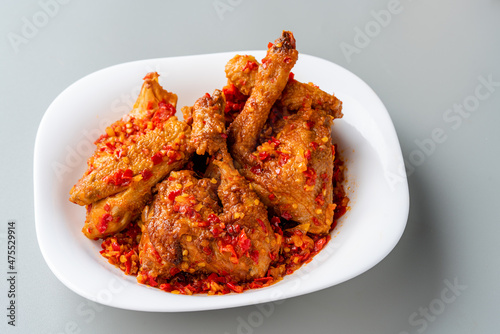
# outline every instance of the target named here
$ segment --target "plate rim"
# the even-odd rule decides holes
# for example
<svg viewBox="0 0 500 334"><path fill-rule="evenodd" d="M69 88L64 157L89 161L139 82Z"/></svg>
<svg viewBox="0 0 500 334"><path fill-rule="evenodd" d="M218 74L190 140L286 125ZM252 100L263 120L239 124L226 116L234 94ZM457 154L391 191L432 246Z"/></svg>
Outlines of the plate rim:
<svg viewBox="0 0 500 334"><path fill-rule="evenodd" d="M33 159L33 175L35 226L38 245L45 261L54 274L66 287L85 298L105 305L123 309L152 312L179 312L223 309L255 304L251 301L234 302L232 296L241 296L248 293L219 296L195 296L197 297L217 299L224 298L230 302L212 307L206 306L169 309L154 307L149 308L140 307L134 308L129 306L125 307L112 302L108 303L100 301L80 287L67 280L48 253L41 231L41 225L39 215L41 205L39 183L41 175L40 160L41 139L51 113L55 113L53 107L61 97L78 84L100 73L121 67L125 67L134 64L158 61L168 59L174 61L178 59L200 58L210 56L228 56L236 54L262 54L264 50L245 50L236 51L169 57L154 58L139 60L112 65L90 73L77 80L63 90L52 102L44 113L37 130ZM266 300L257 301L257 303L266 302L273 302L284 299L298 296L328 288L344 282L360 275L380 263L394 248L400 240L407 224L410 200L406 173L404 173L401 185L404 197L400 199L400 203L403 207L399 218L402 222L391 244L387 245L383 256L376 262L359 268L358 272L338 282L331 284L325 281L321 286L307 287L298 292ZM400 145L395 128L386 107L372 88L356 75L343 67L328 60L311 55L301 53L299 57L327 63L344 72L363 85L363 89L370 93L377 101L381 110L387 117L389 122L385 121L388 126L391 138L391 142L395 144L398 151L398 157L403 159ZM263 291L277 285L275 284L270 287L254 290L255 291Z"/></svg>

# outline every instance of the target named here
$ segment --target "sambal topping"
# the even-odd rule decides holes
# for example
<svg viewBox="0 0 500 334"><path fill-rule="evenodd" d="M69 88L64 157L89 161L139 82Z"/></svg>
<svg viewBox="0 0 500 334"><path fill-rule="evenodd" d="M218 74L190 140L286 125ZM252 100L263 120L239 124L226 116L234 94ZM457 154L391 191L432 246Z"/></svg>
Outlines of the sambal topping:
<svg viewBox="0 0 500 334"><path fill-rule="evenodd" d="M320 206L323 206L325 202L324 197L322 193L319 193L317 197L315 199L316 203Z"/></svg>
<svg viewBox="0 0 500 334"><path fill-rule="evenodd" d="M250 171L253 173L257 175L260 175L262 171L262 169L260 165L256 165L252 167L251 167Z"/></svg>
<svg viewBox="0 0 500 334"><path fill-rule="evenodd" d="M265 234L266 233L267 235L268 231L267 228L262 220L257 218L257 221L261 227Z"/></svg>
<svg viewBox="0 0 500 334"><path fill-rule="evenodd" d="M98 230L100 233L104 233L108 227L108 225L113 219L113 218L110 214L106 213L101 218L98 225L96 226Z"/></svg>
<svg viewBox="0 0 500 334"><path fill-rule="evenodd" d="M280 151L275 151L279 154L279 158L278 163L280 166L284 166L288 161L290 159L290 155L288 153L284 153Z"/></svg>
<svg viewBox="0 0 500 334"><path fill-rule="evenodd" d="M109 176L105 177L105 181L110 184L117 186L125 186L130 184L134 175L132 170L127 168L124 172L121 168L118 171L113 174Z"/></svg>
<svg viewBox="0 0 500 334"><path fill-rule="evenodd" d="M164 101L162 101L158 103L158 109L154 114L154 115L151 120L153 123L154 127L161 127L164 122L168 120L171 116L175 115L176 111L175 107L171 104Z"/></svg>
<svg viewBox="0 0 500 334"><path fill-rule="evenodd" d="M310 186L314 186L316 183L316 179L317 177L316 172L313 167L308 167L306 171L303 172L304 176L305 174L306 181L306 185Z"/></svg>
<svg viewBox="0 0 500 334"><path fill-rule="evenodd" d="M273 144L274 145L274 149L277 149L281 143L279 140L274 137L270 137L272 138L268 141L269 144Z"/></svg>
<svg viewBox="0 0 500 334"><path fill-rule="evenodd" d="M311 158L311 151L308 149L307 149L304 154L304 157L308 160L312 159Z"/></svg>
<svg viewBox="0 0 500 334"><path fill-rule="evenodd" d="M192 195L193 182L187 183L176 179L179 171L161 176L175 184L161 195L182 221L188 221L192 230L178 239L186 241L207 257L193 261L188 258L196 251L184 245L176 250L178 264L165 271L170 277L142 268L138 248L141 236L140 222L132 222L122 231L103 238L101 254L128 275L137 275L137 281L171 293L189 295L200 293L215 294L240 293L246 290L259 288L273 284L311 260L331 240L328 232L312 232L312 226L331 226L330 233L336 224L336 220L347 210L348 200L342 187L344 166L336 155L336 147L332 144L333 170L317 175L315 168L325 171L319 167L321 154L313 155L318 148L324 151L332 137L320 135L324 118L303 118L295 123L297 109L286 110L287 106L283 99L296 88L301 89L305 86L318 88L295 81L290 64L287 72L282 76L285 84L295 86L284 93L272 107L267 125L272 131L284 121L287 131L315 130L307 133L317 141L297 143L281 133L270 131L262 135L260 148L253 151L248 162L235 161L246 169L266 180L275 175L292 175L293 182L304 182L313 204L311 208L300 201L280 203L292 197L275 184L264 188L265 203L282 217L256 218L247 211L232 211L230 216L219 216L214 213L206 215L209 206ZM105 129L105 133L96 142L100 156L111 153L123 168L105 178L109 184L120 186L143 184L138 180L147 180L159 173L160 167L153 167L163 162L170 164L188 156L186 148L174 143L165 144L163 148L141 149L149 164L137 168L129 162L136 159L127 150L129 144L137 142L140 135L159 128L163 129L164 123L175 114L175 106L164 100L158 102L149 101L145 106L147 117L138 119L128 115ZM237 69L247 74L229 82L223 89L226 101L224 113L227 127L243 109L248 98L240 91L251 92L255 81L250 75L258 70L265 74L265 70L275 71L276 67L295 62L297 58L281 55L278 65L273 56L290 47L296 48L293 36L291 42L284 39L268 44L269 49L260 69L258 62L250 60L240 64ZM238 280L234 270L210 269L210 262L217 258L218 251L234 264L253 263L257 266L264 257L272 261L257 278ZM119 206L106 204L99 222L95 227L102 233L113 226L112 221L122 219L107 212L115 212ZM159 264L165 265L167 257L161 248L147 246L141 251L148 251ZM215 157L210 157L202 168L192 159L183 167L201 175ZM302 97L291 96L303 109L314 97L315 90L307 90ZM295 213L299 207L321 216L314 217L305 223ZM258 246L260 241L269 243L280 245L268 253ZM253 210L258 206L263 207L262 198L244 202ZM218 175L213 181L205 181L209 188L222 186ZM322 99L315 102L314 111L321 112ZM265 79L271 86L280 80L272 76ZM209 235L212 245L194 231ZM228 137L224 129L216 132L224 139ZM334 212L333 222L322 214ZM150 80L157 78L151 73L144 78ZM326 203L331 196L333 184L333 203ZM243 188L254 190L251 183ZM253 181L257 190L260 182ZM277 191L279 198L269 190ZM316 186L319 175L321 184ZM204 98L212 98L208 92ZM290 173L289 169L295 169L296 173ZM330 171L334 175L330 181ZM132 168L138 173L135 177Z"/></svg>
<svg viewBox="0 0 500 334"><path fill-rule="evenodd" d="M152 159L154 165L161 164L159 163L163 162L163 154L160 152L158 152L154 154L151 158L151 161Z"/></svg>
<svg viewBox="0 0 500 334"><path fill-rule="evenodd" d="M313 141L309 143L309 147L310 145L314 151L315 150L318 149L319 145L319 144L314 141Z"/></svg>
<svg viewBox="0 0 500 334"><path fill-rule="evenodd" d="M259 68L257 67L259 66L257 62L249 60L245 65L243 69L243 71L251 71Z"/></svg>
<svg viewBox="0 0 500 334"><path fill-rule="evenodd" d="M259 152L259 159L262 161L266 161L270 156L271 155L267 152Z"/></svg>
<svg viewBox="0 0 500 334"><path fill-rule="evenodd" d="M145 181L149 179L153 176L153 173L148 169L144 169L141 173L142 177Z"/></svg>

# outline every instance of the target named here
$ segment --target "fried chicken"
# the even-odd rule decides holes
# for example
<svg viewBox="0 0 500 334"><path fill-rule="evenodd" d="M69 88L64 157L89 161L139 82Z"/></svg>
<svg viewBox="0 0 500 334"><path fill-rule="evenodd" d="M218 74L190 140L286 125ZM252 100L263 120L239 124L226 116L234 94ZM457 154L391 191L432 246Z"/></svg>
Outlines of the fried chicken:
<svg viewBox="0 0 500 334"><path fill-rule="evenodd" d="M190 137L190 128L183 122L178 121L174 115L177 96L164 90L159 84L157 73L151 73L146 76L139 96L131 112L107 128L105 133L96 142L96 151L88 161L88 168L84 175L71 190L71 201L80 205L87 205L87 214L83 232L87 237L94 239L115 233L126 227L128 223L139 215L147 201L151 199L151 188L173 170L181 168L189 158L188 144Z"/></svg>
<svg viewBox="0 0 500 334"><path fill-rule="evenodd" d="M216 90L211 97L208 93L203 97L197 100L193 107L192 118L192 134L190 144L193 149L199 155L207 154L212 155L219 151L227 151L226 140L227 136L225 127L224 112L225 101L222 93L220 90Z"/></svg>
<svg viewBox="0 0 500 334"><path fill-rule="evenodd" d="M333 147L331 140L331 125L334 117L341 117L341 102L332 95L326 93L311 85L302 84L294 80L289 80L289 73L296 59L295 42L291 33L284 32L283 36L271 46L266 57L258 68L255 78L234 74L234 69L239 65L241 71L242 58L237 59L226 67L229 79L239 78L233 84L241 87L246 85L245 91L251 91L250 95L243 109L230 126L229 136L231 151L241 174L249 180L262 201L276 214L286 219L298 222L304 232L317 233L328 233L333 220L333 213L335 206L332 202ZM273 106L280 113L297 110L285 118L272 123L269 133L270 140L259 144L259 138Z"/></svg>
<svg viewBox="0 0 500 334"><path fill-rule="evenodd" d="M333 95L325 92L320 89L312 83L305 84L293 79L293 75L291 75L277 102L280 107L286 111L291 112L297 111L302 108L320 109L326 112L335 118L342 118L342 102ZM250 95L256 84L256 80L257 74L261 65L253 56L245 55L236 55L226 64L225 71L228 79L243 95Z"/></svg>
<svg viewBox="0 0 500 334"><path fill-rule="evenodd" d="M231 147L231 154L236 162L243 162L255 148L259 134L267 119L272 106L280 96L282 91L287 83L290 72L298 58L298 53L295 47L295 40L291 32L284 31L282 35L268 50L267 54L258 70L255 83L251 94L247 100L242 111L229 127L229 135Z"/></svg>
<svg viewBox="0 0 500 334"><path fill-rule="evenodd" d="M220 174L220 180L206 178L198 179L193 171L185 170L171 173L167 179L158 185L158 192L154 199L143 227L143 233L139 247L142 266L140 274L166 280L180 272L195 274L210 274L229 275L234 281L243 281L265 276L272 258L276 258L279 247L279 243L268 220L267 210L244 177L234 168L225 143L224 113L224 100L220 91L216 91L211 98L208 94L196 101L192 109L193 131L191 143L199 153L208 152L217 156L213 164Z"/></svg>

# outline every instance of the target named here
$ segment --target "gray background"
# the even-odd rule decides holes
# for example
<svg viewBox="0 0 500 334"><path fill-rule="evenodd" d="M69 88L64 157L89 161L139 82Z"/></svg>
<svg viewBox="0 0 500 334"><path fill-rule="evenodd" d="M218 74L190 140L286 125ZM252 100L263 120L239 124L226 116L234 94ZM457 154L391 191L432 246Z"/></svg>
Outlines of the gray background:
<svg viewBox="0 0 500 334"><path fill-rule="evenodd" d="M498 186L500 86L480 87L481 100L474 97L481 77L500 83L500 0L402 0L382 27L373 14L392 7L397 1L380 0L309 2L220 0L216 1L73 1L48 8L52 15L40 14L51 0L2 1L0 12L0 141L1 153L0 176L0 260L2 264L0 301L0 333L129 333L142 332L183 333L422 333L498 333L500 297ZM287 300L266 310L251 306L218 311L172 314L132 312L102 306L88 302L61 284L45 264L37 244L34 224L32 170L33 150L37 128L46 109L54 98L69 85L85 75L114 64L141 59L251 49L263 49L284 29L292 30L296 37L299 51L327 59L347 68L365 80L384 102L394 122L409 171L411 206L408 224L402 239L391 254L377 266L361 276L326 290ZM18 220L19 281L18 286L18 326L14 329L6 325L6 225L9 218ZM435 129L442 129L446 139L431 146L429 141ZM472 111L461 115L448 110L464 104ZM39 23L35 31L23 31L26 21ZM368 40L357 36L359 30L371 29ZM348 44L357 48L356 53L348 54L341 50ZM420 142L427 142L426 151L418 146Z"/></svg>

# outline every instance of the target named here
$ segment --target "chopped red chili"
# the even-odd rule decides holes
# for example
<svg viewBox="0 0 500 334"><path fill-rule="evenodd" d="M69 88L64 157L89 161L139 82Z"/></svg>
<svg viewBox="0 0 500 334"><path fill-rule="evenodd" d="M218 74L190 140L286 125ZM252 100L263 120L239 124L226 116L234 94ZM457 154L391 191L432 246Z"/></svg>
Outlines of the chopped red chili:
<svg viewBox="0 0 500 334"><path fill-rule="evenodd" d="M281 166L285 165L288 161L290 157L290 155L286 153L280 152L282 151L277 151L277 152L279 155L279 159L278 164Z"/></svg>
<svg viewBox="0 0 500 334"><path fill-rule="evenodd" d="M176 267L172 267L174 268L171 268L169 272L171 276L173 276L180 272L180 269Z"/></svg>
<svg viewBox="0 0 500 334"><path fill-rule="evenodd" d="M271 137L271 139L267 142L270 144L274 144L274 148L276 149L280 144L281 142L277 139L275 137Z"/></svg>
<svg viewBox="0 0 500 334"><path fill-rule="evenodd" d="M180 195L181 191L180 188L179 190L175 190L168 193L168 198L170 201L174 201L177 196Z"/></svg>
<svg viewBox="0 0 500 334"><path fill-rule="evenodd" d="M160 164L163 160L163 156L161 152L158 152L154 154L151 158L151 161L152 159L154 165Z"/></svg>
<svg viewBox="0 0 500 334"><path fill-rule="evenodd" d="M106 213L101 218L97 226L96 227L97 229L101 234L105 232L108 226L109 222L110 222L114 219L113 218L110 214Z"/></svg>
<svg viewBox="0 0 500 334"><path fill-rule="evenodd" d="M218 216L212 213L208 215L207 220L210 224L216 224L220 223L220 220Z"/></svg>
<svg viewBox="0 0 500 334"><path fill-rule="evenodd" d="M252 250L254 251L250 252L250 258L256 263L258 263L259 257L259 252L256 250Z"/></svg>
<svg viewBox="0 0 500 334"><path fill-rule="evenodd" d="M144 169L141 173L143 179L146 180L150 179L153 175L153 173L148 169Z"/></svg>
<svg viewBox="0 0 500 334"><path fill-rule="evenodd" d="M323 206L325 202L324 197L322 194L323 193L319 193L317 197L316 196L315 200L318 205Z"/></svg>
<svg viewBox="0 0 500 334"><path fill-rule="evenodd" d="M249 170L253 173L257 175L260 175L262 171L262 169L260 165L256 165L254 166Z"/></svg>
<svg viewBox="0 0 500 334"><path fill-rule="evenodd" d="M244 230L241 230L241 231L238 237L238 245L240 250L240 254L242 254L246 253L249 249L251 245L251 241L247 236Z"/></svg>
<svg viewBox="0 0 500 334"><path fill-rule="evenodd" d="M201 227L207 227L211 224L209 222L205 221L198 221L198 226Z"/></svg>
<svg viewBox="0 0 500 334"><path fill-rule="evenodd" d="M160 126L172 116L175 115L176 111L175 107L171 104L164 101L162 101L158 103L158 109L154 114L151 120L155 128Z"/></svg>
<svg viewBox="0 0 500 334"><path fill-rule="evenodd" d="M262 220L257 218L258 219L256 219L259 224L263 230L265 234L266 233L267 235L268 231L267 228L265 224Z"/></svg>
<svg viewBox="0 0 500 334"><path fill-rule="evenodd" d="M262 161L266 161L269 157L270 156L268 152L259 152L259 159Z"/></svg>
<svg viewBox="0 0 500 334"><path fill-rule="evenodd" d="M243 292L243 287L236 284L236 283L235 283L230 282L226 283L229 288L233 291L237 293L239 293Z"/></svg>
<svg viewBox="0 0 500 334"><path fill-rule="evenodd" d="M316 183L316 179L317 177L316 172L313 167L308 166L306 171L303 172L306 178L306 185L311 186L315 185Z"/></svg>
<svg viewBox="0 0 500 334"><path fill-rule="evenodd" d="M120 168L118 171L111 175L107 177L105 177L105 181L110 184L117 186L125 186L131 183L133 176L133 172L130 168L124 171Z"/></svg>
<svg viewBox="0 0 500 334"><path fill-rule="evenodd" d="M250 71L257 69L258 69L258 63L254 61L248 60L243 69L243 71L247 70L248 69Z"/></svg>

